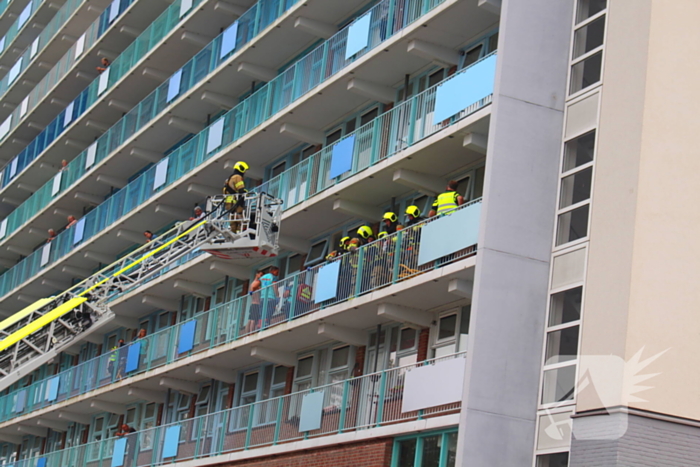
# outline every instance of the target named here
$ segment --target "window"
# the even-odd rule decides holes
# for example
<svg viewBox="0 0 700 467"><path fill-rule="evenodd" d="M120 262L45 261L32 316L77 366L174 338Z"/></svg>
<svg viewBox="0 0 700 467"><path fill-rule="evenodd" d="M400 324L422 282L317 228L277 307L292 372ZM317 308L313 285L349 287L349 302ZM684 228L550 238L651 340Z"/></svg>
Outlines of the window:
<svg viewBox="0 0 700 467"><path fill-rule="evenodd" d="M285 171L286 163L287 162L283 161L273 166L273 167L270 172L270 177L268 178L272 179L278 176L284 172Z"/></svg>
<svg viewBox="0 0 700 467"><path fill-rule="evenodd" d="M577 287L551 294L546 333L544 371L542 386L542 404L557 404L573 400L575 395L574 388L575 388L582 300L583 292L582 287Z"/></svg>
<svg viewBox="0 0 700 467"><path fill-rule="evenodd" d="M557 216L557 225L555 245L559 246L588 236L589 212L589 201L591 197L593 178L593 164L595 141L595 131L573 138L565 143L562 165L559 200L559 210Z"/></svg>
<svg viewBox="0 0 700 467"><path fill-rule="evenodd" d="M563 453L557 453L537 456L537 460L536 467L568 467L569 455L568 451Z"/></svg>
<svg viewBox="0 0 700 467"><path fill-rule="evenodd" d="M578 5L576 19L576 23L580 23L602 11L607 7L607 0L579 0Z"/></svg>
<svg viewBox="0 0 700 467"><path fill-rule="evenodd" d="M583 90L599 82L601 77L602 63L602 52L599 52L591 56L583 59L573 65L572 67L570 87L570 94L573 94Z"/></svg>
<svg viewBox="0 0 700 467"><path fill-rule="evenodd" d="M549 316L549 327L552 327L579 320L581 315L582 287L576 287L576 288L557 293L552 295Z"/></svg>
<svg viewBox="0 0 700 467"><path fill-rule="evenodd" d="M287 265L285 273L285 277L295 273L302 270L305 258L304 255L298 254L290 256L287 260Z"/></svg>
<svg viewBox="0 0 700 467"><path fill-rule="evenodd" d="M363 126L378 117L379 109L375 107L375 108L366 113L361 116L360 121L360 126Z"/></svg>
<svg viewBox="0 0 700 467"><path fill-rule="evenodd" d="M329 146L341 139L342 135L342 129L339 129L327 135L326 139L326 143L325 146Z"/></svg>
<svg viewBox="0 0 700 467"><path fill-rule="evenodd" d="M434 357L439 357L466 350L468 339L468 334L470 315L470 306L466 306L459 310L452 310L441 314L438 318L436 326L433 335L434 345L433 343Z"/></svg>
<svg viewBox="0 0 700 467"><path fill-rule="evenodd" d="M303 391L312 387L313 364L314 356L309 356L299 359L296 369L295 384L295 392L299 391Z"/></svg>
<svg viewBox="0 0 700 467"><path fill-rule="evenodd" d="M150 430L155 426L157 411L157 407L155 403L150 403L145 405L144 415L141 423L140 430L143 432L141 436L141 450L147 450L152 448L153 444L153 430Z"/></svg>
<svg viewBox="0 0 700 467"><path fill-rule="evenodd" d="M444 69L441 69L429 75L428 80L428 88L432 87L436 85L442 81L444 77Z"/></svg>
<svg viewBox="0 0 700 467"><path fill-rule="evenodd" d="M565 145L562 173L565 173L571 170L594 161L595 137L595 130L568 141Z"/></svg>
<svg viewBox="0 0 700 467"><path fill-rule="evenodd" d="M588 234L589 204L575 209L559 215L557 221L557 234L556 245L559 246L586 237Z"/></svg>
<svg viewBox="0 0 700 467"><path fill-rule="evenodd" d="M577 172L563 178L561 183L560 208L565 208L572 205L577 204L590 198L593 168L589 166L588 168Z"/></svg>
<svg viewBox="0 0 700 467"><path fill-rule="evenodd" d="M309 250L305 264L305 266L312 266L324 260L327 253L328 240L324 239L312 245Z"/></svg>
<svg viewBox="0 0 700 467"><path fill-rule="evenodd" d="M471 49L465 53L463 68L467 67L478 61L481 56L483 45L479 45Z"/></svg>
<svg viewBox="0 0 700 467"><path fill-rule="evenodd" d="M190 409L191 403L191 395L187 394L178 394L178 400L176 412L176 421L181 421L186 420L189 416Z"/></svg>
<svg viewBox="0 0 700 467"><path fill-rule="evenodd" d="M575 31L574 35L573 58L577 58L603 45L605 28L605 16L602 16Z"/></svg>
<svg viewBox="0 0 700 467"><path fill-rule="evenodd" d="M452 430L447 432L434 432L411 437L399 438L394 443L393 453L391 467L454 467L456 460L457 436L457 431Z"/></svg>

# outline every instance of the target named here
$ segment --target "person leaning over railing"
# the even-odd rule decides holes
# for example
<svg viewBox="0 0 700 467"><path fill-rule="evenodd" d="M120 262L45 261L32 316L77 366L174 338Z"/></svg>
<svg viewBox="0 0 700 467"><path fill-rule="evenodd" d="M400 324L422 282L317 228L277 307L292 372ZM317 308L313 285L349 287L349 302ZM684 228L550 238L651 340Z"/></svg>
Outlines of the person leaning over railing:
<svg viewBox="0 0 700 467"><path fill-rule="evenodd" d="M452 180L447 183L446 191L438 195L432 206L431 210L429 213L429 217L433 217L437 215L443 215L456 209L464 203L464 198L457 192L458 182Z"/></svg>
<svg viewBox="0 0 700 467"><path fill-rule="evenodd" d="M248 293L250 297L250 306L248 312L248 320L244 329L245 334L253 333L261 324L261 299L260 290L262 286L261 280L260 280L263 275L263 271L261 270L256 271L254 280L251 282Z"/></svg>

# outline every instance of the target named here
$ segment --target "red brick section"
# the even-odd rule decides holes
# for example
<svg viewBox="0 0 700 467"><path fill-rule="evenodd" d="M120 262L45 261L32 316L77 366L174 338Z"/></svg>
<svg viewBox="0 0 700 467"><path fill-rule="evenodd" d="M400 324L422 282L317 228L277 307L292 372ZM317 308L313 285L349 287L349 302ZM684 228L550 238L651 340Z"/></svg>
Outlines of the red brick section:
<svg viewBox="0 0 700 467"><path fill-rule="evenodd" d="M285 395L291 394L293 389L294 375L295 371L295 367L288 367L286 376L284 394Z"/></svg>
<svg viewBox="0 0 700 467"><path fill-rule="evenodd" d="M356 361L353 371L352 377L359 377L363 375L363 369L365 358L366 350L366 346L361 346L356 348L355 363Z"/></svg>
<svg viewBox="0 0 700 467"><path fill-rule="evenodd" d="M429 342L429 338L430 328L423 328L420 332L418 340L417 359L419 362L427 360L428 356Z"/></svg>
<svg viewBox="0 0 700 467"><path fill-rule="evenodd" d="M222 464L217 467L390 467L393 443L392 438L382 438L357 443L334 446L313 450L299 451L287 454Z"/></svg>

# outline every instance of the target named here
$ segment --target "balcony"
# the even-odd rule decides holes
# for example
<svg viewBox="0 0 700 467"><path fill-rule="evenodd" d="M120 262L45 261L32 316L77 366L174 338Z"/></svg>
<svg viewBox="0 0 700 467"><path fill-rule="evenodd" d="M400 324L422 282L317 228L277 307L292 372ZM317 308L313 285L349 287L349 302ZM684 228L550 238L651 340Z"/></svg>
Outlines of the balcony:
<svg viewBox="0 0 700 467"><path fill-rule="evenodd" d="M14 58L10 70L0 81L0 96L4 99L9 98L19 101L25 96L25 91L21 89L22 84L32 86L42 78L55 60L66 52L70 46L72 40L84 32L107 5L107 0L96 2L84 0L67 0L55 14L32 42L23 50L18 58ZM9 114L9 110L3 108L0 112L0 119L4 121ZM6 53L0 56L0 64L5 59L10 60L9 55L16 56ZM40 2L33 0L32 5Z"/></svg>
<svg viewBox="0 0 700 467"><path fill-rule="evenodd" d="M124 51L131 43L133 49L133 39L122 31L141 31L160 26L161 20L155 19L163 11L162 2L147 2L131 0L125 0L115 4L116 11L111 4L82 34L62 57L27 95L25 87L19 85L17 80L7 91L6 98L9 102L20 102L11 113L9 127L7 122L0 132L0 139L9 152L9 145L27 145L26 141L31 141L37 134L37 128L43 129L57 115L60 104L74 99L84 88L86 79L92 81L96 73L95 67L99 62L99 52L115 53ZM21 172L24 167L18 166L17 171ZM161 28L167 32L171 28Z"/></svg>
<svg viewBox="0 0 700 467"><path fill-rule="evenodd" d="M248 295L238 298L199 315L194 319L165 329L123 348L119 355L109 352L51 377L37 382L0 398L0 413L1 429L9 427L18 416L26 420L70 407L69 410L92 411L85 395L110 394L110 400L125 402L130 396L121 392L137 384L158 390L158 379L174 371L178 378L200 379L202 375L189 375L181 369L184 365L192 369L199 363L230 369L233 356L241 367L257 361L248 347L260 342L281 352L292 353L300 348L324 342L329 338L317 331L319 321L352 328L361 322L363 328L387 322L407 308L411 310L402 320L426 327L433 318L422 311L454 303L456 296L444 293L446 283L466 284L472 279L481 204L480 200L465 205L448 215L430 219L365 246L334 261L292 275L261 291L258 296ZM377 312L377 305L390 302L396 311ZM435 241L447 231L454 242ZM277 290L282 300L272 300L273 290ZM140 294L138 286L124 295ZM459 224L460 236L456 239L454 224ZM457 297L466 292L461 286Z"/></svg>
<svg viewBox="0 0 700 467"><path fill-rule="evenodd" d="M60 0L56 2L50 2L47 0L29 0L19 12L17 18L12 24L5 35L0 40L0 64L3 70L11 68L12 64L16 62L15 57L24 51L39 34L35 25L43 25L48 23L54 16L57 10L61 8L66 2L66 0Z"/></svg>
<svg viewBox="0 0 700 467"><path fill-rule="evenodd" d="M90 146L89 150L98 154L95 166L100 166L104 158L129 157L131 147L123 148L115 154L113 149L133 140L134 133L140 134L157 116L167 120L166 109L172 111L174 107L194 104L197 108L187 112L188 117L217 113L220 107L199 99L182 99L193 89L205 85L207 91L202 97L219 99L222 95L242 93L251 88L249 75L237 72L231 67L235 61L250 61L265 69L279 67L291 56L309 46L310 34L294 27L296 14L303 12L307 14L305 5L296 0L261 0L235 22L236 36L232 50L221 55L223 34L198 53L185 65L178 74L180 84L176 99L167 100L169 80L162 84L142 102L98 140L98 146ZM139 92L143 89L153 89L151 81L142 75L157 69L174 69L183 63L171 63L182 47L179 41L166 40L158 49L158 56L141 53L143 45L139 40L134 47L141 51L132 57L129 50L113 63L107 76L103 74L86 89L71 107L73 113L68 119L61 113L38 138L7 166L4 172L2 194L13 199L23 199L27 192L18 189L19 182L34 186L45 183L56 171L41 171L42 164L58 165L62 159L73 160L77 147L84 149L97 133L87 125L91 122L111 122L124 115L111 106L113 102L128 102L146 95ZM331 8L332 4L314 5L309 16L316 21L339 21L338 15L349 15L366 0L344 1L342 7ZM128 177L141 166L152 160L157 151L148 149L151 156L145 161L130 157L126 164L118 164L122 171L111 170L109 175L113 178ZM168 127L155 132L159 145L164 145L163 151L183 137ZM188 31L193 32L204 26L210 32L213 19L202 22L201 13L184 19ZM180 10L178 0L163 16L172 22ZM70 165L79 178L89 170L78 161ZM92 192L109 192L109 186L103 183L91 187ZM156 24L153 30L159 41L163 35L159 35L164 25ZM141 37L151 40L147 30ZM71 142L70 147L58 143ZM151 41L154 46L160 42ZM126 62L119 61L126 56ZM221 98L227 101L235 98Z"/></svg>
<svg viewBox="0 0 700 467"><path fill-rule="evenodd" d="M17 18L29 2L29 0L0 0L0 35L5 35L14 22L14 18Z"/></svg>
<svg viewBox="0 0 700 467"><path fill-rule="evenodd" d="M17 461L15 467L58 466L106 466L115 459L125 465L142 467L211 457L211 464L225 461L214 457L229 454L225 460L234 461L245 455L251 457L257 455L254 451L243 455L243 451L298 442L293 448L302 449L306 440L331 436L325 442L336 444L343 441L342 433L354 433L354 437L377 436L380 427L392 425L392 434L415 431L415 425L401 425L416 420L425 428L454 425L461 407L461 403L451 393L441 399L423 401L422 409L414 409L412 399L421 383L417 381L426 371L435 376L434 383L439 384L459 383L454 394L460 393L465 354L461 353L402 367L395 368L206 415L137 432L127 438L112 438Z"/></svg>
<svg viewBox="0 0 700 467"><path fill-rule="evenodd" d="M153 201L165 194L174 195L171 190L163 190L163 188L170 188L193 176L197 176L198 166L203 165L225 147L231 148L242 135L233 131L241 122L235 118L241 111L239 107L248 110L249 101L245 101L227 115L171 155L165 160L168 165L166 182L155 190L152 189L156 168L152 169L114 196L107 202L86 216L85 220L86 232L83 243L93 235L103 238L104 229L118 220L124 225L122 216L127 216L130 222L144 224L149 218L146 212L134 212L134 208L144 209L145 201ZM2 276L6 281L1 287L13 288L22 284L24 280L50 264L46 262L42 265L38 252L20 264L28 264L28 260L37 263L21 271L17 266ZM52 244L51 263L68 254L74 254L73 245L64 233L66 239ZM35 204L35 212L50 202L54 185L49 183L34 195L34 199L43 199L42 203ZM442 128L443 124L428 124L426 119L424 127L411 130L417 132L409 139L416 141ZM470 105L456 118L450 118L445 125L455 121L464 116L466 112L472 112L488 104L488 100L481 100L475 106ZM214 131L221 131L221 143L213 150L209 149L209 134ZM82 153L77 170L81 170L88 154ZM429 99L424 102L424 111L431 112ZM408 130L402 128L397 133L402 138L406 135ZM393 143L395 148L390 151L400 150L402 143ZM211 177L220 177L220 173L209 170ZM112 246L105 245L105 252L114 249L113 239ZM393 118L397 122L407 122L406 118ZM175 206L184 204L180 195L180 200L175 202ZM375 160L381 160L386 154L386 150L384 156L374 155ZM16 274L23 274L22 279L16 279ZM367 154L367 150L361 150L363 157ZM265 87L257 92L267 92ZM401 106L402 111L406 110L406 106ZM384 147L379 145L375 149Z"/></svg>

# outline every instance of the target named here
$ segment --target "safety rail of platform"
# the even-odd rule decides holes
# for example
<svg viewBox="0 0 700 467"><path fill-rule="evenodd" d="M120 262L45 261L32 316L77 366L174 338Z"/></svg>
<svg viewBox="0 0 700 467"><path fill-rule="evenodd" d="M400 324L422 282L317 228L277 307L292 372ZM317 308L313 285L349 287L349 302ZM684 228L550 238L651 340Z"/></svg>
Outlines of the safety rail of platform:
<svg viewBox="0 0 700 467"><path fill-rule="evenodd" d="M418 276L476 254L476 243L481 205L481 198L461 206L449 215L432 218L364 246L333 261L291 275L251 295L246 295L199 314L195 318L159 331L121 348L112 350L90 360L0 398L0 421L5 421L112 384L145 372L246 337L306 315ZM24 401L21 406L16 405L18 400ZM459 229L460 236L452 234Z"/></svg>
<svg viewBox="0 0 700 467"><path fill-rule="evenodd" d="M154 466L180 462L319 437L380 427L386 425L418 420L459 413L461 409L461 392L466 364L466 353L459 353L381 371L197 417L142 430L123 437L113 437L14 462L14 467L107 467L122 465L134 467ZM429 397L422 396L425 377L431 379L429 383L451 388L445 391L433 391Z"/></svg>
<svg viewBox="0 0 700 467"><path fill-rule="evenodd" d="M0 342L0 389L6 388L56 356L64 347L73 343L76 337L93 332L114 317L107 305L110 299L141 285L159 272L196 248L201 248L214 254L230 257L253 258L277 253L282 201L274 199L265 194L248 193L239 196L243 210L232 214L223 194L208 199L206 217L200 220L183 222L161 240L154 240L70 289L53 298L46 304L23 310L3 322L5 336Z"/></svg>

